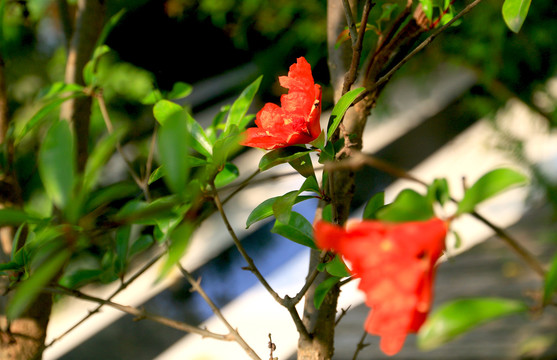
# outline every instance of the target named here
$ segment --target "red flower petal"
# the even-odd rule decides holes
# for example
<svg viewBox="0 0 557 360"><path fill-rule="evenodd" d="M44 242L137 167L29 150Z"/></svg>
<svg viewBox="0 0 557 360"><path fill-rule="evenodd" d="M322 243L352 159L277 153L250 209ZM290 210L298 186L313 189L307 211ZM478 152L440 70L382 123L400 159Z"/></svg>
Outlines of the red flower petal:
<svg viewBox="0 0 557 360"><path fill-rule="evenodd" d="M381 350L389 355L395 354L402 348L407 333L418 331L426 318L432 303L432 289L435 273L434 267L444 248L444 241L447 231L447 224L442 220L435 218L424 222L411 222L399 224L390 224L377 221L363 221L349 224L346 229L324 222L318 222L315 226L315 239L319 247L333 250L343 256L350 265L352 274L361 278L359 288L366 294L366 305L372 308L364 326L369 333L381 336Z"/></svg>
<svg viewBox="0 0 557 360"><path fill-rule="evenodd" d="M289 89L288 94L281 95L281 107L275 104L267 103L256 115L257 130L247 129L245 140L241 142L242 145L267 149L273 149L298 144L306 144L317 138L321 131L320 126L321 104L321 87L314 83L309 63L301 56L290 68L288 75L279 77L279 81L282 86Z"/></svg>

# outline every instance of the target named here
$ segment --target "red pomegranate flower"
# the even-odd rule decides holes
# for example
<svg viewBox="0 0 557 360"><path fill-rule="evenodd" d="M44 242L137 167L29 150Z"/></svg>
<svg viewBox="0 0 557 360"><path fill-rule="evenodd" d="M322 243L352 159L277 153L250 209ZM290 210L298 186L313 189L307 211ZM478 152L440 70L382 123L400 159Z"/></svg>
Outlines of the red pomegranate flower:
<svg viewBox="0 0 557 360"><path fill-rule="evenodd" d="M386 354L394 356L403 346L407 333L417 332L425 320L432 304L435 264L444 249L447 230L447 223L437 218L423 222L410 222L398 224L386 223L378 221L364 221L348 224L347 229L322 221L315 224L315 238L319 247L332 250L343 256L351 266L351 272L361 280L358 288L365 293L366 305L372 309L365 323L366 332L381 336L380 348Z"/></svg>
<svg viewBox="0 0 557 360"><path fill-rule="evenodd" d="M295 64L291 65L287 76L278 77L282 87L289 89L288 94L281 95L281 106L269 102L257 113L255 122L257 127L247 129L245 139L241 144L247 146L271 150L296 144L305 144L311 142L320 135L321 93L321 86L314 83L310 64L301 56Z"/></svg>

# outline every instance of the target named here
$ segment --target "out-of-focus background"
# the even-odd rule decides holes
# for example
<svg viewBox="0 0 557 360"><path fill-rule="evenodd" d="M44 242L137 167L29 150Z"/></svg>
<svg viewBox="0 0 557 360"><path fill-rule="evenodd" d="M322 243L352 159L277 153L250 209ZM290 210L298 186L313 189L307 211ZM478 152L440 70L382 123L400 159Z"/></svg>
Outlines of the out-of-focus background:
<svg viewBox="0 0 557 360"><path fill-rule="evenodd" d="M557 11L552 0L533 1L525 24L518 35L508 30L501 17L501 1L486 0L443 34L399 71L380 99L368 123L363 149L429 180L447 176L457 195L464 175L470 182L493 167L510 164L521 168L532 177L530 191L517 191L484 206L485 215L515 235L547 263L551 259L556 237L553 223L557 201L557 142L553 133L557 120L557 39ZM193 93L178 102L191 107L194 118L208 124L224 104L231 104L245 86L263 73L263 82L252 109L254 113L267 101L276 102L283 91L277 80L300 55L312 64L315 81L324 87L323 125L333 104L327 65L326 1L266 0L120 0L107 2L107 18L125 8L123 17L105 41L112 50L99 62L99 78L115 125L131 124L124 147L136 165L145 161L154 121L151 106L140 102L154 87L168 91L178 80L193 85ZM269 332L273 335L279 359L292 359L296 336L285 312L260 290L254 277L242 269L243 261L231 243L218 218L211 218L198 232L182 264L201 277L208 293L264 356ZM2 45L11 114L19 127L37 111L36 100L47 85L64 79L66 42L59 1L33 0L9 2ZM206 359L243 358L236 345L200 339L147 321L136 322L107 308L45 352L45 359ZM522 297L541 288L539 279L481 225L468 218L455 224L463 243L456 249L454 237L448 239L450 250L440 266L436 288L436 305L457 297L486 296ZM410 336L399 358L411 359L473 359L556 358L556 314L549 309L538 318L517 316L493 322L432 352L419 352ZM259 268L282 293L294 294L303 282L307 265L307 249L269 232L273 221L244 229L248 213L263 200L295 189L299 180L287 176L251 187L227 206L232 222ZM209 309L177 275L154 285L155 275L148 275L121 295L118 302L131 303L155 313L196 324L216 324ZM361 327L368 311L353 283L342 294L341 306L349 310L337 326L336 359L351 359L363 331ZM354 217L373 193L384 190L390 201L406 183L366 168L358 176L358 190L354 203ZM49 339L55 338L95 305L59 298L49 329ZM18 171L27 181L23 194L37 212L45 204L35 191L39 182L31 157L38 139L26 141L30 155L17 158ZM248 148L236 160L243 178L256 168L263 151ZM360 358L382 358L376 338L368 337ZM115 157L105 181L128 177L121 160ZM106 129L97 107L93 109L91 136L97 139ZM306 202L295 209L312 220L315 203ZM83 291L109 294L110 284L96 284ZM382 10L378 4L370 16L380 32L386 22L377 22ZM81 261L93 263L101 260L94 251ZM368 31L369 45L378 38L374 31ZM165 185L161 181L151 184L154 190ZM278 167L275 172L289 172L288 167ZM465 3L456 0L457 12ZM136 269L146 259L136 259ZM72 11L76 1L66 2Z"/></svg>

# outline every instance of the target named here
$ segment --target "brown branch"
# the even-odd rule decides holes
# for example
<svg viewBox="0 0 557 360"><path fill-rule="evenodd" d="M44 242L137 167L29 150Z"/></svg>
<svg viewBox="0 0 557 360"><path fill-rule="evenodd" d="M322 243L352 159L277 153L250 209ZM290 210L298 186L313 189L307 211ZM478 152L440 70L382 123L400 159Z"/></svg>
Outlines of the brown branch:
<svg viewBox="0 0 557 360"><path fill-rule="evenodd" d="M135 316L136 320L141 320L145 319L156 322L171 328L205 337L226 341L233 341L235 340L232 334L220 334L209 331L209 330L197 327L184 322L178 321L158 315L149 313L142 309L139 309L132 306L124 305L100 298L85 294L85 293L58 285L54 287L48 287L44 289L51 293L65 295L92 302L108 306L128 314Z"/></svg>
<svg viewBox="0 0 557 360"><path fill-rule="evenodd" d="M358 34L357 39L353 40L352 51L353 49L351 64L348 72L346 73L342 90L343 95L349 91L351 87L354 83L357 77L362 51L363 45L363 41L365 33L369 14L374 5L372 0L367 0L364 6L363 11L360 28ZM345 4L345 8L350 5L349 4ZM347 0L344 2L347 3Z"/></svg>
<svg viewBox="0 0 557 360"><path fill-rule="evenodd" d="M208 304L212 311L215 316L223 323L228 330L231 335L234 339L242 348L252 359L261 360L259 356L255 352L245 341L241 336L237 330L233 328L224 316L220 310L204 290L201 285L201 279L194 279L192 275L184 268L183 268L179 262L177 265L179 269L182 274L190 284L193 290L200 294L204 301Z"/></svg>
<svg viewBox="0 0 557 360"><path fill-rule="evenodd" d="M352 360L356 360L359 354L365 347L369 346L369 344L364 343L365 339L367 335L367 331L366 333L365 329L356 347L355 353L354 354L352 358Z"/></svg>
<svg viewBox="0 0 557 360"><path fill-rule="evenodd" d="M357 37L357 29L354 20L354 16L350 5L349 0L342 0L345 15L348 27L351 40L353 48L355 45L356 47Z"/></svg>

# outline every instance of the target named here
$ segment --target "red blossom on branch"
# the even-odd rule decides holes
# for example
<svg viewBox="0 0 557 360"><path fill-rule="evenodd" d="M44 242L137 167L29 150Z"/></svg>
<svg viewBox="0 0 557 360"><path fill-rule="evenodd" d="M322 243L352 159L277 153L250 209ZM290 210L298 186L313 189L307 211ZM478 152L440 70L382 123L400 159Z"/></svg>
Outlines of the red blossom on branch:
<svg viewBox="0 0 557 360"><path fill-rule="evenodd" d="M353 274L361 279L359 289L365 293L366 305L373 308L364 324L367 332L381 336L380 348L386 354L393 355L400 351L408 333L417 332L425 320L432 304L435 264L445 247L445 239L448 227L446 222L437 218L422 222L411 222L396 224L370 220L349 223L346 229L323 221L318 222L315 226L315 238L319 247L332 250L343 256L350 266Z"/></svg>
<svg viewBox="0 0 557 360"><path fill-rule="evenodd" d="M246 138L241 144L247 146L265 149L275 149L297 144L305 144L314 140L320 135L321 93L321 86L314 83L310 64L301 56L295 64L291 65L287 76L278 77L282 87L289 89L288 94L281 95L281 106L269 102L257 113L255 123L257 127L247 129L245 133Z"/></svg>

